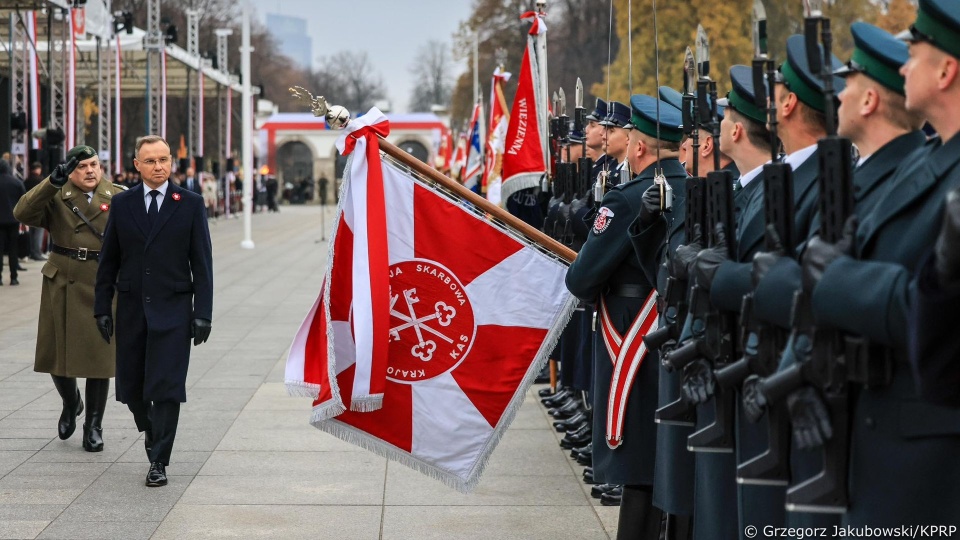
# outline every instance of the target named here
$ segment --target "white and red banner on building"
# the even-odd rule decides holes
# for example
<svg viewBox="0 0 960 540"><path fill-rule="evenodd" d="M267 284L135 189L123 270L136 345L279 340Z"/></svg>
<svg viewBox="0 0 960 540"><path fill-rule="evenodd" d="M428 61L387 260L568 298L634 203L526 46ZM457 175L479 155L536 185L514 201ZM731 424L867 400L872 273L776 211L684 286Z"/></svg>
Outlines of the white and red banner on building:
<svg viewBox="0 0 960 540"><path fill-rule="evenodd" d="M284 375L289 393L314 397L311 423L318 428L411 467L466 493L475 487L488 458L523 401L524 394L546 360L576 303L564 286L565 264L485 218L479 213L379 155L377 135L386 135L387 121L376 109L351 122L339 145L350 160L329 253L321 293L293 341Z"/></svg>
<svg viewBox="0 0 960 540"><path fill-rule="evenodd" d="M503 85L511 78L511 73L502 71L499 66L494 72L491 84L490 113L489 129L485 149L486 154L484 165L482 188L488 200L496 204L500 204L502 181L501 172L505 141L510 115L507 107L503 90Z"/></svg>
<svg viewBox="0 0 960 540"><path fill-rule="evenodd" d="M537 41L546 30L542 18L533 12L528 12L520 17L533 20L528 36L527 46L522 60L517 89L506 133L502 163L502 176L501 199L505 200L518 191L539 186L546 172L540 108L545 106L541 90L539 72L535 50Z"/></svg>

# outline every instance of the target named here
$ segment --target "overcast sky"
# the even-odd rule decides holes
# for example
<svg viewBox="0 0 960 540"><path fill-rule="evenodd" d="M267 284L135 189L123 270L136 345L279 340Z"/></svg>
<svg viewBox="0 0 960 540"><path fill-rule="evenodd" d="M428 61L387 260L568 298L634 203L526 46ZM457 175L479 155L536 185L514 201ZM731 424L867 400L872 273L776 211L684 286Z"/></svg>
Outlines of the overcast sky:
<svg viewBox="0 0 960 540"><path fill-rule="evenodd" d="M383 77L393 112L407 112L413 82L409 69L420 46L433 39L452 44L452 36L459 26L470 15L472 0L252 0L258 19L263 22L267 13L274 13L305 18L309 35L312 39L314 63L319 56L328 56L341 50L356 50L367 51L377 72ZM465 70L468 62L464 60L455 65L457 75Z"/></svg>

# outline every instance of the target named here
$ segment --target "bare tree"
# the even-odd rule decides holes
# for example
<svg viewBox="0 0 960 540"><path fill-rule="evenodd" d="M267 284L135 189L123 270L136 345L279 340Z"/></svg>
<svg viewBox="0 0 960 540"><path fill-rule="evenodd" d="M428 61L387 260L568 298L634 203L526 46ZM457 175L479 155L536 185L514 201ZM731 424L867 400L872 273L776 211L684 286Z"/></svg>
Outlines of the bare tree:
<svg viewBox="0 0 960 540"><path fill-rule="evenodd" d="M451 73L452 66L450 48L447 44L437 40L430 40L419 49L415 63L409 69L415 79L413 91L409 107L410 111L429 111L432 105L449 106L453 88Z"/></svg>
<svg viewBox="0 0 960 540"><path fill-rule="evenodd" d="M376 101L386 97L385 85L381 76L373 71L369 56L366 52L340 51L328 57L320 57L318 64L318 68L312 72L311 81L318 95L323 95L332 103L342 105L355 114L365 113Z"/></svg>

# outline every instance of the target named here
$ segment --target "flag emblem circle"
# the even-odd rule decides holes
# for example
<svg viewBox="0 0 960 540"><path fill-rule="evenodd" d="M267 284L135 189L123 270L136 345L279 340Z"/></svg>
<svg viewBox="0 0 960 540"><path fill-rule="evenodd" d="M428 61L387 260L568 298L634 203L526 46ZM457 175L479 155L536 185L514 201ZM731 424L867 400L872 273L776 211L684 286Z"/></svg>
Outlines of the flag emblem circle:
<svg viewBox="0 0 960 540"><path fill-rule="evenodd" d="M400 383L412 383L431 379L455 369L469 354L476 335L476 322L472 305L460 280L448 268L437 262L425 259L413 259L390 265L390 360L387 370L387 378Z"/></svg>
<svg viewBox="0 0 960 540"><path fill-rule="evenodd" d="M593 226L593 231L595 235L601 234L608 228L615 214L606 207L599 208L599 210Z"/></svg>

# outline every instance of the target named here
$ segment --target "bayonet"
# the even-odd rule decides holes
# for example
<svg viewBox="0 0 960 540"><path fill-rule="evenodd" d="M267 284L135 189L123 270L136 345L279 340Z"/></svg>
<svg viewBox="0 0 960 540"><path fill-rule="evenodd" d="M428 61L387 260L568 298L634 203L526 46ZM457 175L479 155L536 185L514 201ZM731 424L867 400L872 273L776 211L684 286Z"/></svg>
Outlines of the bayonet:
<svg viewBox="0 0 960 540"><path fill-rule="evenodd" d="M819 19L823 17L823 13L822 9L823 5L823 0L802 0L804 16L805 19Z"/></svg>
<svg viewBox="0 0 960 540"><path fill-rule="evenodd" d="M559 116L560 112L559 111L559 99L558 94L555 90L552 96L552 108L554 116Z"/></svg>
<svg viewBox="0 0 960 540"><path fill-rule="evenodd" d="M709 78L710 74L710 64L709 41L705 30L702 25L698 25L697 31L696 46L697 60L698 78Z"/></svg>
<svg viewBox="0 0 960 540"><path fill-rule="evenodd" d="M766 58L768 53L767 44L767 21L766 12L762 0L754 0L752 17L753 21L753 34L754 54L755 58Z"/></svg>
<svg viewBox="0 0 960 540"><path fill-rule="evenodd" d="M559 116L566 116L566 100L564 91L561 87L558 92L558 96L559 110L558 112Z"/></svg>
<svg viewBox="0 0 960 540"><path fill-rule="evenodd" d="M683 68L684 72L683 87L683 92L690 95L694 94L696 88L697 72L697 66L692 49L688 46L686 49Z"/></svg>
<svg viewBox="0 0 960 540"><path fill-rule="evenodd" d="M583 87L581 79L578 77L576 82L575 89L575 109L583 109Z"/></svg>

